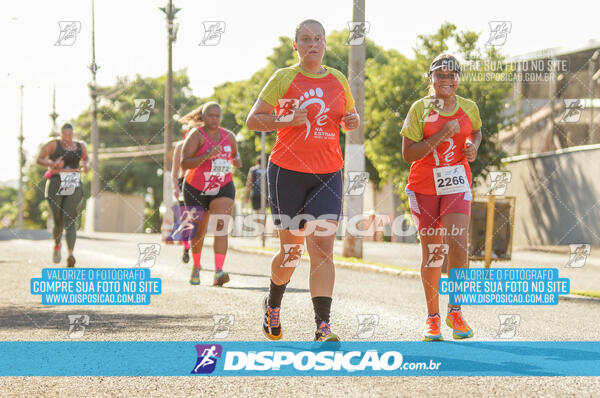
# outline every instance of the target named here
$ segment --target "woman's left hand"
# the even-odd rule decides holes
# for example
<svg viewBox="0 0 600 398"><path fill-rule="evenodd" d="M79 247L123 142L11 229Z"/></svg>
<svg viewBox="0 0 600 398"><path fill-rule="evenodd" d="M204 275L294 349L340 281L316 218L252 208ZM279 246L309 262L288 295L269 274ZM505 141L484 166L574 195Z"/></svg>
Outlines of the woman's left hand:
<svg viewBox="0 0 600 398"><path fill-rule="evenodd" d="M357 129L359 127L360 121L359 115L356 113L348 113L341 119L342 123L345 130L350 131Z"/></svg>
<svg viewBox="0 0 600 398"><path fill-rule="evenodd" d="M468 141L466 141L465 147L463 151L465 157L469 162L473 162L476 158L478 149L472 142Z"/></svg>

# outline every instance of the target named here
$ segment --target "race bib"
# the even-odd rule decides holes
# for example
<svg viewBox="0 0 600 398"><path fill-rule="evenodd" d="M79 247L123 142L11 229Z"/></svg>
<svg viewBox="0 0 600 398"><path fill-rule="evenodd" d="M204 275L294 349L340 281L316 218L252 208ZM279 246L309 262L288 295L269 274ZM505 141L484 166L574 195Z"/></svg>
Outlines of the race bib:
<svg viewBox="0 0 600 398"><path fill-rule="evenodd" d="M455 166L439 167L433 169L433 173L437 195L447 195L457 193L470 191L469 183L465 171L464 165L457 165Z"/></svg>
<svg viewBox="0 0 600 398"><path fill-rule="evenodd" d="M57 195L65 196L72 195L76 188L80 186L80 177L79 172L60 172L60 180L61 178L60 186L57 192Z"/></svg>
<svg viewBox="0 0 600 398"><path fill-rule="evenodd" d="M214 175L222 175L230 173L232 169L231 164L228 159L216 158L218 159L213 159L212 162L211 173Z"/></svg>

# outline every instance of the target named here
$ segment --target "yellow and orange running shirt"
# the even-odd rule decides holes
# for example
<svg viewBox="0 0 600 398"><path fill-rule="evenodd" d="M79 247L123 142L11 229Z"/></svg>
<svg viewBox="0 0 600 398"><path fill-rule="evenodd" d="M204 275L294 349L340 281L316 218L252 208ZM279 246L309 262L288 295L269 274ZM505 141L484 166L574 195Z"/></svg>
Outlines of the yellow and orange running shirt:
<svg viewBox="0 0 600 398"><path fill-rule="evenodd" d="M466 139L470 137L472 133L480 130L482 124L477 105L472 101L456 95L456 108L450 112L444 112L437 108L434 101L429 96L421 99L412 104L401 131L402 135L415 142L419 142L439 132L447 122L456 119L460 127L460 132L440 143L433 151L423 158L412 163L406 188L414 192L429 195L437 195L436 182L434 178L434 169L448 166L463 165L470 186L472 181L472 177L469 164L463 153Z"/></svg>
<svg viewBox="0 0 600 398"><path fill-rule="evenodd" d="M276 142L270 156L270 161L282 168L299 172L319 174L335 172L343 168L343 159L339 141L339 127L342 117L348 112L354 108L354 102L347 79L342 73L335 69L323 66L326 70L323 74L315 75L302 70L299 65L278 69L267 83L259 95L260 99L275 107L276 115L280 112L279 99L299 99L299 108L308 110L306 124L298 126L291 126L278 129Z"/></svg>

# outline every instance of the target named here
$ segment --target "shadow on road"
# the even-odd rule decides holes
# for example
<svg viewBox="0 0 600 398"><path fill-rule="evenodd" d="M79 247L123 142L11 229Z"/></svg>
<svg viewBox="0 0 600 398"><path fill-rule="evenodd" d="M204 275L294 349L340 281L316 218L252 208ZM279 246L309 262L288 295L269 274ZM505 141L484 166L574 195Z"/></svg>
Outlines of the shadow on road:
<svg viewBox="0 0 600 398"><path fill-rule="evenodd" d="M230 275L244 276L253 277L261 277L270 278L270 275L261 274L257 274L243 273L227 271Z"/></svg>
<svg viewBox="0 0 600 398"><path fill-rule="evenodd" d="M68 315L89 315L89 328L98 331L109 332L150 331L155 332L161 329L171 330L179 328L183 325L194 324L194 330L211 332L214 327L212 315L199 315L183 314L179 316L167 316L163 315L116 312L102 312L80 307L76 308L61 308L53 306L46 306L42 308L13 306L0 309L0 330L22 331L29 334L33 328L49 330L64 330L66 334L69 329L69 320Z"/></svg>
<svg viewBox="0 0 600 398"><path fill-rule="evenodd" d="M96 241L112 241L123 242L123 239L95 236L90 236L83 234L79 234L78 232L77 239L89 240Z"/></svg>
<svg viewBox="0 0 600 398"><path fill-rule="evenodd" d="M34 240L46 240L51 239L52 235L49 231L43 230L29 230L7 229L0 229L0 241L7 240L23 239Z"/></svg>
<svg viewBox="0 0 600 398"><path fill-rule="evenodd" d="M223 286L224 290L225 289L244 290L269 292L269 288L268 286L264 287L253 287L247 286L249 287L241 286ZM286 293L306 293L310 291L308 289L290 288L289 288L289 287L285 289Z"/></svg>

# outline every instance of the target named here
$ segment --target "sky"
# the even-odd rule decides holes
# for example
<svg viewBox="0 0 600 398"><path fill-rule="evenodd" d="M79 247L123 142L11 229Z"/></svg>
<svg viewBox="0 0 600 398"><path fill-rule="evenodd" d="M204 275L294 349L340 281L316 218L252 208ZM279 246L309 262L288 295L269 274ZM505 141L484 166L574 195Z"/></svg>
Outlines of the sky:
<svg viewBox="0 0 600 398"><path fill-rule="evenodd" d="M56 84L56 107L59 125L73 118L90 107L89 91L91 54L91 0L21 1L4 2L0 20L0 43L3 56L0 65L0 107L4 124L2 135L5 142L0 148L0 182L16 179L18 174L19 86L24 85L24 145L29 161L35 156L38 147L47 137L51 127L52 87ZM176 20L179 24L178 38L173 48L173 70L187 68L194 95L210 96L213 87L228 81L246 79L266 64L266 57L277 44L279 36L292 36L296 25L303 19L313 18L322 22L327 31L347 29L352 13L352 0L254 1L208 1L174 0L174 6L181 8ZM582 47L592 39L600 39L600 26L597 22L600 6L597 1L558 3L553 7L549 1L521 1L507 0L500 2L464 1L450 2L444 1L412 2L366 0L366 20L371 24L367 36L386 49L395 49L411 58L418 34L434 33L444 21L452 22L461 30L470 30L481 33L482 44L490 37L489 21L509 21L512 27L502 50L508 57L555 47ZM158 9L166 4L168 0L95 0L95 11L97 79L100 85L114 84L117 76L158 76L166 73L166 24L164 14ZM198 46L204 35L203 21L224 21L225 29L218 46ZM80 21L81 29L72 46L55 46L59 33L59 21Z"/></svg>

